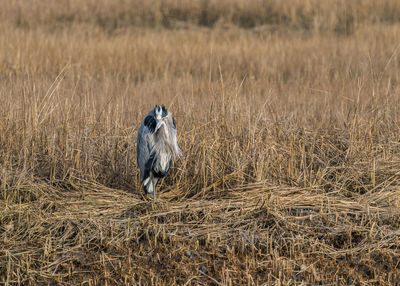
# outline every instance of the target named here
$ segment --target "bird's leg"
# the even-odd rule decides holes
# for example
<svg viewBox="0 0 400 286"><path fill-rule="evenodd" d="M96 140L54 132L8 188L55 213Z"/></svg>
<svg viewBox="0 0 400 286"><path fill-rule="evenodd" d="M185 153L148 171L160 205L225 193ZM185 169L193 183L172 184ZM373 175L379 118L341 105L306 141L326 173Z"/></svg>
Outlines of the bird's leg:
<svg viewBox="0 0 400 286"><path fill-rule="evenodd" d="M155 203L156 200L156 189L158 182L158 178L153 178L153 187L154 185L153 194L153 199Z"/></svg>

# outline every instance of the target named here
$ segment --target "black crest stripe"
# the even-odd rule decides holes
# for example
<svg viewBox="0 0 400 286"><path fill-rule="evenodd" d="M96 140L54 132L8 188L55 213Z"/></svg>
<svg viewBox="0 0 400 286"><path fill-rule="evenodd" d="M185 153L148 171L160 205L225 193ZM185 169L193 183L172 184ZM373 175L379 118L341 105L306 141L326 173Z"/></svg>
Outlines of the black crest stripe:
<svg viewBox="0 0 400 286"><path fill-rule="evenodd" d="M167 115L168 114L166 109L164 105L162 105L162 117L166 117Z"/></svg>

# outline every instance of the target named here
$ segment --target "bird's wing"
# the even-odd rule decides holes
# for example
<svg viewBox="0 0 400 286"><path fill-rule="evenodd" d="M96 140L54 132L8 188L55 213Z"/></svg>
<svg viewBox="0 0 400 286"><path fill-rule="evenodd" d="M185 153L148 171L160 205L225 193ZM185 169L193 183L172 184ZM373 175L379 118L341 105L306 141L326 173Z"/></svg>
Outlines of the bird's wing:
<svg viewBox="0 0 400 286"><path fill-rule="evenodd" d="M150 153L153 147L153 144L150 139L150 131L148 127L143 122L138 131L137 140L137 158L138 164L142 178L143 180L145 174L146 164L148 161L150 157Z"/></svg>

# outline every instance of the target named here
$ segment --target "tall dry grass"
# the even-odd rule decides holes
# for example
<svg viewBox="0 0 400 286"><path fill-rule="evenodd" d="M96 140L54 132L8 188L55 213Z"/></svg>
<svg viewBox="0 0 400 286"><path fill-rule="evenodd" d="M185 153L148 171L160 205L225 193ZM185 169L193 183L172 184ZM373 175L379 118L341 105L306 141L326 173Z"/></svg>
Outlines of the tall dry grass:
<svg viewBox="0 0 400 286"><path fill-rule="evenodd" d="M399 43L400 25L395 15L399 8L397 1L250 1L193 1L113 2L43 1L33 8L28 2L5 2L1 10L0 37L0 281L6 284L122 284L214 284L218 285L263 284L395 284L399 279L400 164ZM157 103L164 103L175 115L179 132L179 142L185 155L159 187L160 203L154 204L142 195L136 162L135 143L136 131L146 113Z"/></svg>

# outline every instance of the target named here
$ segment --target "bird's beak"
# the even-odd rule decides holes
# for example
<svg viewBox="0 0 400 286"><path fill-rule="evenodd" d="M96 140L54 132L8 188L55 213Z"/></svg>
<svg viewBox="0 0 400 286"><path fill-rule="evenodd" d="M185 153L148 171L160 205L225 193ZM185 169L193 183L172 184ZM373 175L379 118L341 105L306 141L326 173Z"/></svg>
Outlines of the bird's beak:
<svg viewBox="0 0 400 286"><path fill-rule="evenodd" d="M159 127L160 129L161 127L164 123L165 122L161 119L157 121L157 125L156 126L155 131L158 131Z"/></svg>
<svg viewBox="0 0 400 286"><path fill-rule="evenodd" d="M165 132L166 136L169 136L167 125L165 120L163 119L161 119L157 121L157 126L156 124L155 132L157 132L164 124L164 134Z"/></svg>

